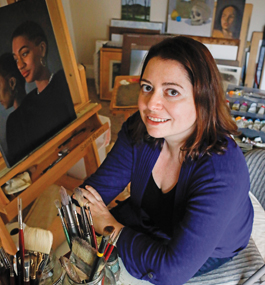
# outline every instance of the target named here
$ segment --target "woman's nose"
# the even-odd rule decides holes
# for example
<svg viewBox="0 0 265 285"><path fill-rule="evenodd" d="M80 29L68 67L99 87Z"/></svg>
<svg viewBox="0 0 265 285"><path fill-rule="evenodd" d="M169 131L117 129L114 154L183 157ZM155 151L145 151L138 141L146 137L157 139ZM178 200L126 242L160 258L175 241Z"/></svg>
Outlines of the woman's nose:
<svg viewBox="0 0 265 285"><path fill-rule="evenodd" d="M162 107L162 99L159 93L157 92L155 92L148 97L147 107L151 110L160 110Z"/></svg>
<svg viewBox="0 0 265 285"><path fill-rule="evenodd" d="M23 69L25 65L24 61L20 58L18 58L17 61L17 66L19 70Z"/></svg>

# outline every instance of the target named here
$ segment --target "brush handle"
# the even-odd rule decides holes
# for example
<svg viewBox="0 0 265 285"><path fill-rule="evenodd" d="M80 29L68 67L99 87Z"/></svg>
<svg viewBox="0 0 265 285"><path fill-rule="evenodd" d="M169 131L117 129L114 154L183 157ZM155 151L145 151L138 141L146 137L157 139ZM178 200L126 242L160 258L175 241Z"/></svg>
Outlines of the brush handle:
<svg viewBox="0 0 265 285"><path fill-rule="evenodd" d="M89 224L87 215L86 214L84 207L80 207L81 211L81 216L83 227L84 238L91 244L91 236Z"/></svg>
<svg viewBox="0 0 265 285"><path fill-rule="evenodd" d="M78 233L73 217L71 209L69 205L65 205L66 213L68 217L68 222L69 220L68 228L72 239L73 238L79 236Z"/></svg>
<svg viewBox="0 0 265 285"><path fill-rule="evenodd" d="M80 237L83 238L83 233L80 226L78 215L76 211L73 211L74 213L75 218L77 227L79 234Z"/></svg>
<svg viewBox="0 0 265 285"><path fill-rule="evenodd" d="M106 249L104 253L104 257L106 262L107 262L114 248L114 245L112 244L110 244Z"/></svg>
<svg viewBox="0 0 265 285"><path fill-rule="evenodd" d="M18 284L21 285L23 284L23 268L21 263L21 259L20 252L19 250L16 254L17 270Z"/></svg>
<svg viewBox="0 0 265 285"><path fill-rule="evenodd" d="M59 217L60 217L64 232L66 239L67 242L70 249L71 249L71 245L72 247L68 231L65 224L62 214L60 209L58 208Z"/></svg>
<svg viewBox="0 0 265 285"><path fill-rule="evenodd" d="M103 236L99 247L97 253L97 255L92 266L91 271L88 282L91 282L93 280L96 273L99 267L100 262L104 254L105 249L109 239L109 236Z"/></svg>
<svg viewBox="0 0 265 285"><path fill-rule="evenodd" d="M97 250L98 250L97 239L96 240L95 228L94 228L92 215L89 207L87 207L87 208L89 219L90 228L92 236L92 246Z"/></svg>
<svg viewBox="0 0 265 285"><path fill-rule="evenodd" d="M90 227L92 235L92 244L93 242L92 246L97 250L98 250L97 240L94 226L92 225L90 225Z"/></svg>
<svg viewBox="0 0 265 285"><path fill-rule="evenodd" d="M10 274L9 284L11 285L15 285L15 277L16 279L13 264L14 256L10 256L11 261Z"/></svg>

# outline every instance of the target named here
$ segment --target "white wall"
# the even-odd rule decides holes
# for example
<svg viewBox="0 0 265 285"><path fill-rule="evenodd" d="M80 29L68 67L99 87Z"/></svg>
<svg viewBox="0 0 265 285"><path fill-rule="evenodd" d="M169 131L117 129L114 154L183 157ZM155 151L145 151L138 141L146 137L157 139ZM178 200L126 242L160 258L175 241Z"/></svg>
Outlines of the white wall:
<svg viewBox="0 0 265 285"><path fill-rule="evenodd" d="M121 0L62 0L64 7L68 23L70 23L73 32L70 31L76 54L77 61L87 65L93 65L93 55L95 48L95 44L96 40L108 40L108 27L111 19L116 18L120 19L121 13ZM252 31L263 31L263 27L265 24L265 18L264 14L265 8L265 0L246 0L246 3L250 3L253 4L253 10L248 35L248 40L251 40ZM168 0L151 0L151 21L160 21L165 22L167 17L167 10ZM63 2L68 2L67 5Z"/></svg>

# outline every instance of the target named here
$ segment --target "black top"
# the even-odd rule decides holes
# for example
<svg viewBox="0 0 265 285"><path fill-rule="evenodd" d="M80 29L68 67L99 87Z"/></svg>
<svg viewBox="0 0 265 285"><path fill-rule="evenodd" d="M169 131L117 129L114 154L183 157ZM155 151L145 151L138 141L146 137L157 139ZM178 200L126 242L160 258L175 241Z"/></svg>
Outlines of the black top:
<svg viewBox="0 0 265 285"><path fill-rule="evenodd" d="M32 90L25 98L17 109L10 114L7 120L6 133L7 144L8 150L7 159L9 166L11 166L49 139L76 118L76 115L67 82L63 70L59 70L53 77L51 81L41 93L37 94L37 89Z"/></svg>
<svg viewBox="0 0 265 285"><path fill-rule="evenodd" d="M145 190L142 201L142 209L147 213L154 224L164 232L170 236L172 235L172 219L173 215L174 203L175 192L176 186L174 186L172 190L164 194L156 184L153 178L152 173Z"/></svg>

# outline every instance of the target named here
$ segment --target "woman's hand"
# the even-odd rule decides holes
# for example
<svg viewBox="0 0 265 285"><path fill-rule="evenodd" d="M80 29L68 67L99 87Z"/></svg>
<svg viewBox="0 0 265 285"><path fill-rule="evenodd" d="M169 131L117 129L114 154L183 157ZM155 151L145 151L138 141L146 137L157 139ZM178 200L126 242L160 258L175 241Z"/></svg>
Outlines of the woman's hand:
<svg viewBox="0 0 265 285"><path fill-rule="evenodd" d="M115 235L118 233L123 226L119 223L117 221L111 214L107 208L101 197L96 190L92 187L88 185L84 187L87 189L81 189L84 197L89 201L84 201L84 205L90 206L90 210L92 214L94 226L97 233L99 234L103 234L103 229L107 226L114 226L115 230Z"/></svg>

